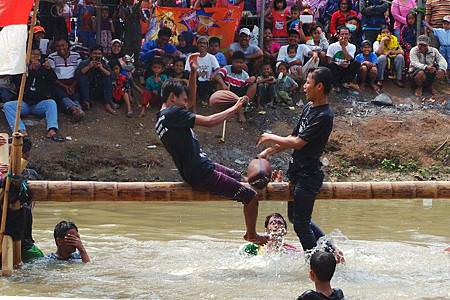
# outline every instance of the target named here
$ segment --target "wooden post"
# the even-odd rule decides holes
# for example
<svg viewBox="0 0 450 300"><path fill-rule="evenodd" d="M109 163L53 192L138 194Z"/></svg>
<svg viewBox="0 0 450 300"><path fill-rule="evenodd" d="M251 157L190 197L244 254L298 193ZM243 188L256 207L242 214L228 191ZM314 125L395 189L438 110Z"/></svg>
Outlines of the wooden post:
<svg viewBox="0 0 450 300"><path fill-rule="evenodd" d="M4 236L2 242L2 273L1 271L2 276L9 276L12 274L13 266L13 241L11 237L9 236Z"/></svg>

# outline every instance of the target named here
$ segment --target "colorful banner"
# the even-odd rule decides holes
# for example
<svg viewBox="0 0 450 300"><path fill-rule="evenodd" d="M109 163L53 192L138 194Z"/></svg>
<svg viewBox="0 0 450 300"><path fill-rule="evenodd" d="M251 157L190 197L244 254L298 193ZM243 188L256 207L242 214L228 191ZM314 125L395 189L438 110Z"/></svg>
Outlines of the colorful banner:
<svg viewBox="0 0 450 300"><path fill-rule="evenodd" d="M178 35L183 31L191 31L197 35L215 36L221 38L221 47L226 48L233 42L235 33L238 27L242 14L240 7L224 8L216 8L196 9L184 8L162 7L156 7L154 17L150 22L149 31L146 36L146 40L156 39L157 33L161 27L167 27L171 29L173 33L172 41L176 44Z"/></svg>

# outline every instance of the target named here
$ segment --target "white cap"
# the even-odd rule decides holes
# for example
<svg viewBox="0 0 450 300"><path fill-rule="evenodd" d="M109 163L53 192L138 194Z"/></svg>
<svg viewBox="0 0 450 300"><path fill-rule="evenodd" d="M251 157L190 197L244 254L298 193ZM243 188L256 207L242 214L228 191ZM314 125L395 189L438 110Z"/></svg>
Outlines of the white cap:
<svg viewBox="0 0 450 300"><path fill-rule="evenodd" d="M244 34L248 36L251 36L251 32L250 29L246 28L241 28L239 32L239 34Z"/></svg>
<svg viewBox="0 0 450 300"><path fill-rule="evenodd" d="M449 22L450 24L450 15L445 16L443 17L443 21Z"/></svg>

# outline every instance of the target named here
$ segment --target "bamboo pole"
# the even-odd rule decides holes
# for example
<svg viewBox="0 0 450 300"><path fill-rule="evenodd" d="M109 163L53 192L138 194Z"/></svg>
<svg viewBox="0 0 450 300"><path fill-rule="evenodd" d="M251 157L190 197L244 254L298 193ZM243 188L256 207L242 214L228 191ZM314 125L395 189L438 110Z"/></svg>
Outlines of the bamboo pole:
<svg viewBox="0 0 450 300"><path fill-rule="evenodd" d="M179 182L105 182L83 181L30 181L29 185L32 192L34 201L73 202L108 201L222 201L227 199L205 192L194 191L187 184ZM409 181L404 182L325 182L317 198L326 200L339 199L345 200L366 199L421 199L425 198L442 199L450 199L450 181ZM292 187L286 182L277 183L273 182L261 193L261 200L268 201L292 201Z"/></svg>
<svg viewBox="0 0 450 300"><path fill-rule="evenodd" d="M27 68L22 75L17 104L16 116L13 136L13 140L18 140L22 141L22 135L18 132L20 120L21 112L27 74ZM2 217L0 227L0 240L2 244L2 250L4 249L3 244L4 240L7 244L9 239L4 235L6 224L8 206L8 196L11 182L8 176L7 178L4 190L4 195L2 207ZM25 62L26 68L28 65L30 60L33 36L34 32L33 30L36 23L39 4L39 0L35 0L34 5L32 18L28 34L28 38L27 45ZM12 257L7 246L8 252L3 252L2 261L5 259L5 265L2 264L2 275L8 275L11 273L7 270L12 270L13 264L13 257ZM20 144L20 153L12 155L10 156L9 169L10 172L21 163L21 142L16 142ZM20 258L21 254L17 254L15 258ZM13 145L13 153L17 151L17 146L14 151L14 146ZM16 204L13 208L17 208Z"/></svg>

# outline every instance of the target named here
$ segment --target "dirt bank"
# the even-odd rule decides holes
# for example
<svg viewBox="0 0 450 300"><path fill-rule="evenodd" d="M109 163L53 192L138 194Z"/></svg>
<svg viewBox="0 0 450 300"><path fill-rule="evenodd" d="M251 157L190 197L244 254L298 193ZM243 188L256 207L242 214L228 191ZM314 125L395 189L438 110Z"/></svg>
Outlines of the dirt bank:
<svg viewBox="0 0 450 300"><path fill-rule="evenodd" d="M373 94L332 94L331 103L336 115L334 129L325 153L328 174L331 180L450 180L450 141L444 144L450 135L450 116L444 107L450 96L450 87L446 84L440 84L440 96L417 98L412 96L409 89L396 89L392 86L387 86L386 91L392 98L395 105L390 107L381 107L370 104ZM45 122L32 119L35 126L29 126L28 130L33 140L32 163L43 179L54 180L144 181L172 181L180 179L172 161L154 133L155 110L149 112L145 118L126 118L124 111L117 117L107 115L98 107L90 111L84 121L74 125L67 116L60 116L60 133L72 139L63 143L55 143L44 138ZM265 131L286 135L290 133L298 117L298 110L278 109L268 109L265 115L251 113L247 124L242 126L234 120L228 122L225 144L219 142L222 128L197 128L196 132L205 151L214 160L242 171L246 169L247 162L261 150L255 147L258 136ZM289 152L272 159L272 163L277 168L286 169ZM208 108L202 108L200 112L206 114L212 113ZM6 123L2 122L0 130L6 131Z"/></svg>

